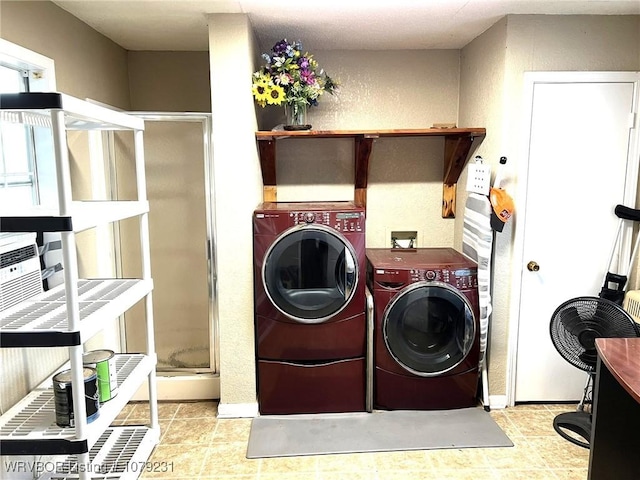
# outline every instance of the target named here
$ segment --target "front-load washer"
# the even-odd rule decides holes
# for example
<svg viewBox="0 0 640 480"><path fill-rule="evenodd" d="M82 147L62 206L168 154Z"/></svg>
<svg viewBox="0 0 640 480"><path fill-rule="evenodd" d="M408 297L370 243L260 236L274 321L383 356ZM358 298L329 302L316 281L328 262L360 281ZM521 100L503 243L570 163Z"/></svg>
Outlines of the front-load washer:
<svg viewBox="0 0 640 480"><path fill-rule="evenodd" d="M367 249L367 279L374 303L374 358L373 389L374 407L380 409L449 409L475 406L478 388L480 355L479 340L479 309L476 264L452 248L425 248L421 249Z"/></svg>
<svg viewBox="0 0 640 480"><path fill-rule="evenodd" d="M262 414L278 414L364 411L366 389L365 354L366 350L365 249L365 209L350 202L319 202L315 203L263 203L254 213L254 268L256 352L259 408Z"/></svg>

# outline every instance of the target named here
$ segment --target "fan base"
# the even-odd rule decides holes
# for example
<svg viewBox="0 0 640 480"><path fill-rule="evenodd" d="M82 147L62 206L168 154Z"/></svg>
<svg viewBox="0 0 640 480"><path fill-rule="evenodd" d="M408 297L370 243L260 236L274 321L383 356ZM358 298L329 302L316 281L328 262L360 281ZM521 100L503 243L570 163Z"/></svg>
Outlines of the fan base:
<svg viewBox="0 0 640 480"><path fill-rule="evenodd" d="M559 414L554 418L553 425L554 429L560 436L574 444L584 448L590 448L591 428L592 422L590 413L579 411ZM572 432L585 440L584 442L569 433Z"/></svg>

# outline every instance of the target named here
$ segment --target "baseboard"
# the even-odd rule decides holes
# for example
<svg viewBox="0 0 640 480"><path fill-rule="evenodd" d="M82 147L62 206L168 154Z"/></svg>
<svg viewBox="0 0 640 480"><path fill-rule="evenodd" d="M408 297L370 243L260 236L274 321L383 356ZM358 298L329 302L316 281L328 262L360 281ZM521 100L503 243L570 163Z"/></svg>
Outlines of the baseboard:
<svg viewBox="0 0 640 480"><path fill-rule="evenodd" d="M218 406L218 418L252 418L259 415L258 402L253 403L239 403L235 404L231 403L220 403Z"/></svg>
<svg viewBox="0 0 640 480"><path fill-rule="evenodd" d="M188 401L220 399L220 380L218 374L173 374L169 375L157 374L156 379L157 397L159 401ZM146 381L138 390L132 399L135 401L148 401L148 389Z"/></svg>
<svg viewBox="0 0 640 480"><path fill-rule="evenodd" d="M507 407L507 396L505 395L489 395L489 402L491 410L496 409L503 409Z"/></svg>

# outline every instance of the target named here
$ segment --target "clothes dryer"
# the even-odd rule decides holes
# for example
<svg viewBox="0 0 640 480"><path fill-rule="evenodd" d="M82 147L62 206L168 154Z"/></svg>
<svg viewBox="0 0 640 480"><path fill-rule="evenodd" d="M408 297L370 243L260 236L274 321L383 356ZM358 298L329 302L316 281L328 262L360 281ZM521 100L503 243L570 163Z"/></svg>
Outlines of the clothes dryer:
<svg viewBox="0 0 640 480"><path fill-rule="evenodd" d="M351 202L324 202L320 203L264 203L254 213L255 326L259 408L262 414L276 414L365 411L366 302L365 297L365 211Z"/></svg>
<svg viewBox="0 0 640 480"><path fill-rule="evenodd" d="M422 249L367 249L368 268L367 279L374 303L374 407L381 409L449 409L476 406L480 359L479 338L479 309L476 264L452 248L426 248Z"/></svg>

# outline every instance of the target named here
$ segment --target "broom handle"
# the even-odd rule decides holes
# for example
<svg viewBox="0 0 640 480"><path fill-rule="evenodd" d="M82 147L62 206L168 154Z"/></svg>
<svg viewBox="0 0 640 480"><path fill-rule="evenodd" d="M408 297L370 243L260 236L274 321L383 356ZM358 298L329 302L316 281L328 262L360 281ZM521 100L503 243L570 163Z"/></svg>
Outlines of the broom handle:
<svg viewBox="0 0 640 480"><path fill-rule="evenodd" d="M609 260L606 267L604 277L602 283L604 285L606 285L607 274L608 274L611 267L620 236L621 235L624 219L620 218L618 224L615 239L610 252Z"/></svg>
<svg viewBox="0 0 640 480"><path fill-rule="evenodd" d="M635 222L640 221L640 210L631 208L620 204L616 206L614 211L616 215L620 220L621 224L625 220L630 220ZM631 271L632 266L636 257L640 243L640 233L636 239L626 274L627 279Z"/></svg>

